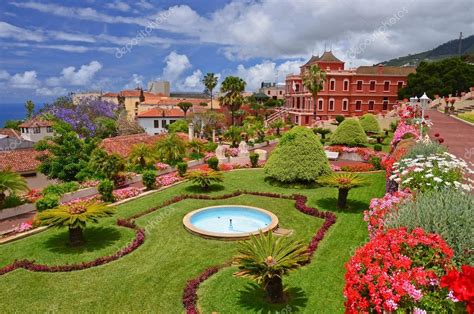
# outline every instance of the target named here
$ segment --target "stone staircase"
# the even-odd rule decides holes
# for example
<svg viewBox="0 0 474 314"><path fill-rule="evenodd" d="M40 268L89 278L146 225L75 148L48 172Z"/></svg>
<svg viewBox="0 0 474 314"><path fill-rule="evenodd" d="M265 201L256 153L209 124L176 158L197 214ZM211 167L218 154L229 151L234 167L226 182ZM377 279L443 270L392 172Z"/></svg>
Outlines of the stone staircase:
<svg viewBox="0 0 474 314"><path fill-rule="evenodd" d="M273 122L279 120L285 120L288 114L288 108L284 107L280 107L275 110L275 112L268 116L266 120L264 121L265 127L267 127Z"/></svg>

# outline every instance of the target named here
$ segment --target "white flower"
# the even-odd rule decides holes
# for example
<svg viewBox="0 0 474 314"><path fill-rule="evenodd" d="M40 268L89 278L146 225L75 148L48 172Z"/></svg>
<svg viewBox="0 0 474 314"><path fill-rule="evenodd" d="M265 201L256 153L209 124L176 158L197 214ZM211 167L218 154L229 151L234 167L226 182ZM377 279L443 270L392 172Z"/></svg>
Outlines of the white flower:
<svg viewBox="0 0 474 314"><path fill-rule="evenodd" d="M429 173L425 175L426 178L430 178L434 176L433 174Z"/></svg>
<svg viewBox="0 0 474 314"><path fill-rule="evenodd" d="M433 180L438 183L443 182L443 180L442 179L438 177L434 177Z"/></svg>

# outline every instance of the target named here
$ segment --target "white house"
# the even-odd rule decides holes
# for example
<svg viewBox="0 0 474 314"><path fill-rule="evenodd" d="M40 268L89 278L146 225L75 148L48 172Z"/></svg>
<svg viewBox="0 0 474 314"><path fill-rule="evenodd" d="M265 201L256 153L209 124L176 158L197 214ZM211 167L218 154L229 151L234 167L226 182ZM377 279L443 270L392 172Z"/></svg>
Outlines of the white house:
<svg viewBox="0 0 474 314"><path fill-rule="evenodd" d="M37 142L43 139L48 136L53 136L53 122L37 117L20 124L21 137L28 141Z"/></svg>
<svg viewBox="0 0 474 314"><path fill-rule="evenodd" d="M177 108L165 109L167 108L154 108L138 114L137 119L139 125L144 128L146 133L150 135L156 135L164 133L167 131L167 125L184 118L184 113L181 109Z"/></svg>

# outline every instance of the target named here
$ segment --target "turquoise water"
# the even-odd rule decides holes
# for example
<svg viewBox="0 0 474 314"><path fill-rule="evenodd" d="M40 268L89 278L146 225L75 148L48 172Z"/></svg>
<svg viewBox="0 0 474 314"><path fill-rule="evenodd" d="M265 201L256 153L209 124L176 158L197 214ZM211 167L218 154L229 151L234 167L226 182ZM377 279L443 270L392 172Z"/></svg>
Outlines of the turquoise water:
<svg viewBox="0 0 474 314"><path fill-rule="evenodd" d="M235 234L236 233L247 233L254 232L267 227L271 224L272 218L267 214L249 207L241 206L227 206L225 207L213 207L197 213L192 216L190 222L197 228L211 232Z"/></svg>

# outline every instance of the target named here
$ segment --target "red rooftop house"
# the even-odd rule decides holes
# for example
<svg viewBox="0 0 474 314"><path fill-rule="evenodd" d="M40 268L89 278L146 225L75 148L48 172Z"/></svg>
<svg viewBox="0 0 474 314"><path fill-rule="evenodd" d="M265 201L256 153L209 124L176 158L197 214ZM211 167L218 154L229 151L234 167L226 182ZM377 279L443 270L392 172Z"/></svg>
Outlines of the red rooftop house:
<svg viewBox="0 0 474 314"><path fill-rule="evenodd" d="M284 113L294 123L300 125L312 125L314 121L314 107L312 96L303 85L301 74L308 67L315 64L327 73L322 92L318 93L317 102L317 119L325 120L333 118L338 115L349 116L359 116L369 112L376 114L390 111L398 98L397 93L400 88L406 86L408 74L415 72L416 67L398 67L378 65L374 66L362 66L355 69L345 69L344 62L335 57L331 51L327 51L321 56L312 56L310 60L302 66L300 74L287 75L286 80L286 101Z"/></svg>

